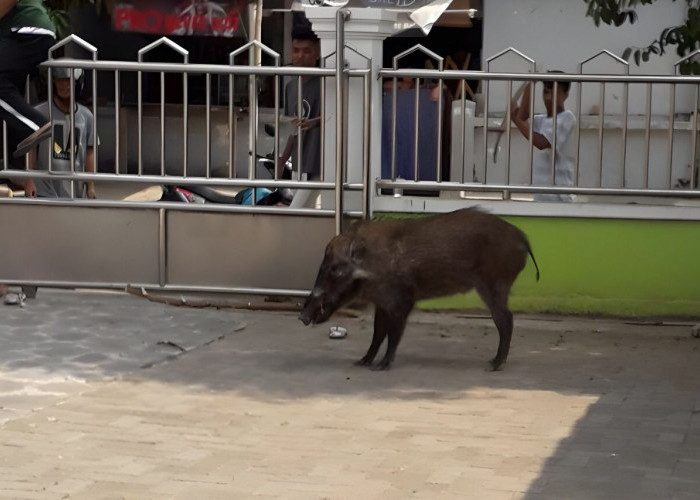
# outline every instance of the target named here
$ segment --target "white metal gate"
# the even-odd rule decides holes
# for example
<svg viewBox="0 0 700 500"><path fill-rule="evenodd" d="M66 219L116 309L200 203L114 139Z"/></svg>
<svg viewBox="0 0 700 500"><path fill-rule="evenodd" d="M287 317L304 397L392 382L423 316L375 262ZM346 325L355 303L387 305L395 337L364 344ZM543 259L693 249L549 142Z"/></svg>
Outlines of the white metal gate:
<svg viewBox="0 0 700 500"><path fill-rule="evenodd" d="M6 235L0 248L0 283L46 286L123 288L127 285L165 290L214 291L298 295L306 294L311 287L327 241L340 230L345 217L363 217L365 210L344 211L344 192L366 190L366 183L347 184L344 167L345 147L336 148L336 170L312 182L271 178L257 160L258 141L267 141L276 159L280 141L279 96L272 111L259 109L257 102L259 80L272 79L277 97L282 79L313 75L323 79L322 106L335 106L324 98L328 89L335 89L335 105L344 109L343 91L350 78L360 78L366 87L370 72L329 68L280 67L278 54L255 41L231 53L228 65L189 65L187 51L165 37L139 51L138 62L99 61L96 49L74 35L53 46L46 64L50 72L60 67L79 68L92 73L95 135L101 137L96 173L76 172L73 162L70 172L11 169L5 161L0 176L7 179L46 178L108 183L113 186L174 185L187 189L202 186L223 190L309 188L322 192L320 208L297 208L217 203L178 203L157 200L0 198L0 222ZM97 72L106 72L114 76L114 109L97 107ZM204 106L188 103L188 79L195 74L206 75L206 97ZM138 78L137 108L120 106L122 78L129 74ZM179 107L165 104L166 74L182 77L183 102ZM164 45L183 56L182 64L145 62L150 51ZM247 50L251 56L258 49L274 57L274 66L236 65L236 59ZM228 81L229 106L212 106L212 76ZM160 79L160 103L144 104L142 83L145 76ZM75 44L92 54L92 59L54 59L54 51L67 44ZM242 110L234 107L234 94L243 79L250 109ZM336 113L335 133L341 145L345 136L344 113ZM263 115L275 128L274 137L264 137ZM343 36L338 37L338 60L343 60ZM71 88L75 88L75 79L71 74Z"/></svg>

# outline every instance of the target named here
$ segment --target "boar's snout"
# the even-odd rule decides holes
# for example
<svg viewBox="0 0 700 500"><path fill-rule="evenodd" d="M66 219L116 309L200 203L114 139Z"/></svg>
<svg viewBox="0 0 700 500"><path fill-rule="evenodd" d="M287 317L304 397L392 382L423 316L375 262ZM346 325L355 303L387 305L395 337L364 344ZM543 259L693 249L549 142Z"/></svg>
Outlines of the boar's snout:
<svg viewBox="0 0 700 500"><path fill-rule="evenodd" d="M322 323L328 320L335 309L331 304L330 300L332 300L327 294L315 287L314 289L307 298L301 311L299 318L305 325Z"/></svg>
<svg viewBox="0 0 700 500"><path fill-rule="evenodd" d="M315 288L307 298L300 314L299 319L306 325L320 323L327 319L323 302L323 294Z"/></svg>
<svg viewBox="0 0 700 500"><path fill-rule="evenodd" d="M304 325L308 326L310 324L312 320L308 312L305 308L300 314L298 318L298 319L302 321Z"/></svg>

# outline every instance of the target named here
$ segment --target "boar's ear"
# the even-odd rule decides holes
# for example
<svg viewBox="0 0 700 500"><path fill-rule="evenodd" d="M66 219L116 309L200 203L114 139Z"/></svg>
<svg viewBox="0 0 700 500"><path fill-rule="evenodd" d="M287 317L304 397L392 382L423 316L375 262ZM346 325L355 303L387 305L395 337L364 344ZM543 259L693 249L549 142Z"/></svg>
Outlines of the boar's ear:
<svg viewBox="0 0 700 500"><path fill-rule="evenodd" d="M363 262L366 254L366 244L364 240L357 238L351 240L349 248L349 257L353 262L358 264Z"/></svg>
<svg viewBox="0 0 700 500"><path fill-rule="evenodd" d="M363 222L359 220L355 220L346 225L341 233L347 236L352 236L357 233L357 231Z"/></svg>

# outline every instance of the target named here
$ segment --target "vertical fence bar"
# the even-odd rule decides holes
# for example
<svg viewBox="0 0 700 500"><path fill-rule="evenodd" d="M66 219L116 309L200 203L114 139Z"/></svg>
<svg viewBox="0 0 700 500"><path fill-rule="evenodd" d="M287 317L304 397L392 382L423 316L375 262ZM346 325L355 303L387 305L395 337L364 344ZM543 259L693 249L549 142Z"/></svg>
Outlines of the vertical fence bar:
<svg viewBox="0 0 700 500"><path fill-rule="evenodd" d="M552 85L553 89L552 102L552 136L551 153L550 162L551 160L552 185L556 185L556 164L557 142L557 132L558 110L557 102L558 104L559 83L555 80Z"/></svg>
<svg viewBox="0 0 700 500"><path fill-rule="evenodd" d="M349 122L350 79L349 70L349 63L346 61L344 65L345 70L343 86L344 90L344 96L343 112L345 119L343 129L344 134L343 143L343 161L347 164L349 145L349 128L347 125ZM344 174L343 178L345 183L349 182L348 177L349 177L348 168L344 168Z"/></svg>
<svg viewBox="0 0 700 500"><path fill-rule="evenodd" d="M488 116L489 100L489 80L486 80L483 85L484 89L484 101L483 124L483 136L484 142L483 146L484 166L484 173L483 184L487 184L488 172L488 158L489 160L488 143L489 120Z"/></svg>
<svg viewBox="0 0 700 500"><path fill-rule="evenodd" d="M234 168L235 143L236 119L234 111L234 74L229 74L228 109L228 131L229 135L228 160L228 177L229 179L233 178ZM278 157L277 149L275 149L275 159ZM277 141L275 141L275 148L278 146ZM276 100L278 94L276 86ZM278 129L278 119L276 122L276 126Z"/></svg>
<svg viewBox="0 0 700 500"><path fill-rule="evenodd" d="M644 182L643 184L644 188L648 188L649 174L650 152L651 121L652 107L652 85L648 82L645 89L647 89L646 96L646 106L645 129L645 138L644 161Z"/></svg>
<svg viewBox="0 0 700 500"><path fill-rule="evenodd" d="M342 231L343 199L343 182L345 166L344 150L342 143L344 136L344 120L346 117L343 108L344 83L345 47L345 32L344 30L345 20L350 17L350 11L346 9L338 9L336 16L336 161L335 184L335 233L339 235Z"/></svg>
<svg viewBox="0 0 700 500"><path fill-rule="evenodd" d="M257 134L258 112L256 75L252 74L249 77L249 136L250 146L248 172L248 179L255 179L255 169L257 146ZM249 60L249 65L253 58L253 49L251 46ZM255 205L256 200L256 196L252 195L252 204Z"/></svg>
<svg viewBox="0 0 700 500"><path fill-rule="evenodd" d="M460 91L460 109L461 113L460 128L460 134L461 154L460 159L461 181L462 185L465 181L465 167L464 169L466 150L466 146L464 138L466 129L466 80L461 78L460 83L461 86Z"/></svg>
<svg viewBox="0 0 700 500"><path fill-rule="evenodd" d="M166 129L165 114L165 73L161 71L160 76L160 166L161 176L165 176L165 133Z"/></svg>
<svg viewBox="0 0 700 500"><path fill-rule="evenodd" d="M167 279L167 245L166 222L166 210L162 208L158 210L159 219L158 224L158 269L159 285L162 287L166 285Z"/></svg>
<svg viewBox="0 0 700 500"><path fill-rule="evenodd" d="M697 144L698 122L698 112L700 87L696 83L694 91L694 101L691 138L691 151L690 174L690 183L689 187L691 190L696 188L696 168Z"/></svg>
<svg viewBox="0 0 700 500"><path fill-rule="evenodd" d="M183 150L183 177L188 175L187 169L188 163L188 138L189 140L188 129L189 125L188 120L189 115L188 110L189 105L188 96L188 72L184 71L183 76ZM184 61L186 65L188 62L188 54L184 54Z"/></svg>
<svg viewBox="0 0 700 500"><path fill-rule="evenodd" d="M206 96L205 101L205 120L206 118L205 129L206 139L205 143L206 147L205 160L205 177L210 178L211 158L211 74L206 72L205 81Z"/></svg>
<svg viewBox="0 0 700 500"><path fill-rule="evenodd" d="M320 146L321 144L319 162L320 160L320 180L325 182L325 160L326 156L325 139L326 132L325 125L326 95L327 79L325 76L321 78L320 84L322 89L321 93L320 110Z"/></svg>
<svg viewBox="0 0 700 500"><path fill-rule="evenodd" d="M391 145L392 143L391 158L391 177L392 181L396 181L396 149L397 141L396 137L397 121L397 78L393 76L392 81L392 138ZM393 69L397 69L396 63L394 63Z"/></svg>
<svg viewBox="0 0 700 500"><path fill-rule="evenodd" d="M529 125L530 123L528 134L528 163L530 175L530 185L534 184L533 183L533 153L534 151L533 134L534 108L535 104L535 92L536 82L530 82L529 103Z"/></svg>
<svg viewBox="0 0 700 500"><path fill-rule="evenodd" d="M673 181L672 179L673 169L672 165L673 157L674 129L675 125L675 108L676 88L676 84L670 84L669 109L668 145L667 154L668 178L668 189L673 189Z"/></svg>
<svg viewBox="0 0 700 500"><path fill-rule="evenodd" d="M273 177L277 180L277 162L280 154L279 147L279 131L280 127L279 123L280 117L280 75L274 75L274 108L275 106L274 115L274 119L275 127L273 149L273 173L274 171ZM323 138L321 138L321 144L323 144ZM279 66L278 61L276 66ZM321 169L322 173L323 169Z"/></svg>
<svg viewBox="0 0 700 500"><path fill-rule="evenodd" d="M414 156L413 160L414 174L414 181L419 182L419 107L420 85L420 79L416 77L415 81L414 104L414 125L413 148Z"/></svg>
<svg viewBox="0 0 700 500"><path fill-rule="evenodd" d="M4 121L2 121L2 127L3 149L3 170L7 170L9 168L8 149L7 123Z"/></svg>
<svg viewBox="0 0 700 500"><path fill-rule="evenodd" d="M605 83L601 82L600 86L599 105L599 116L598 139L598 187L602 187L603 181L602 173L603 169L603 152L604 130L605 99Z"/></svg>
<svg viewBox="0 0 700 500"><path fill-rule="evenodd" d="M366 220L371 217L370 194L371 174L370 175L371 145L370 128L371 124L371 73L367 72L363 78L364 88L363 111L363 139L364 147L363 170L363 188L362 192L363 202L363 219Z"/></svg>
<svg viewBox="0 0 700 500"><path fill-rule="evenodd" d="M443 78L438 78L438 99L437 103L438 109L437 118L438 122L437 141L437 182L442 182L442 160L443 128ZM440 61L438 70L443 71L442 61Z"/></svg>
<svg viewBox="0 0 700 500"><path fill-rule="evenodd" d="M143 128L143 108L142 99L143 95L142 84L142 72L138 70L137 75L137 124L138 136L137 140L138 160L138 175L141 176L143 172L142 144Z"/></svg>
<svg viewBox="0 0 700 500"><path fill-rule="evenodd" d="M622 124L621 151L622 187L626 187L627 183L626 167L628 122L629 94L629 83L625 82L624 85L623 96Z"/></svg>
<svg viewBox="0 0 700 500"><path fill-rule="evenodd" d="M93 140L93 165L94 173L98 173L99 155L99 140L97 128L98 117L97 76L97 69L92 69L92 84L93 90L92 94L93 104L92 108L93 116L93 124L92 128ZM94 53L93 60L97 60L97 53Z"/></svg>
<svg viewBox="0 0 700 500"><path fill-rule="evenodd" d="M75 174L75 169L76 139L74 131L75 131L75 109L76 105L75 100L75 72L74 68L70 68L70 113L69 115L70 131L69 135L70 139L70 170L71 174ZM71 179L69 192L72 200L75 196L75 182Z"/></svg>
<svg viewBox="0 0 700 500"><path fill-rule="evenodd" d="M116 69L114 75L115 79L114 83L115 87L115 102L114 106L115 116L115 174L119 174L119 167L121 159L120 154L120 97L121 93L120 88L120 71Z"/></svg>
<svg viewBox="0 0 700 500"><path fill-rule="evenodd" d="M5 121L2 121L2 126L3 148L3 170L8 170L8 159L7 136L7 125Z"/></svg>
<svg viewBox="0 0 700 500"><path fill-rule="evenodd" d="M574 186L578 188L579 182L580 156L581 144L581 116L582 104L583 82L578 82L578 92L576 104L576 151L574 167ZM582 65L579 65L579 74L582 74Z"/></svg>
<svg viewBox="0 0 700 500"><path fill-rule="evenodd" d="M53 153L52 155L53 146L55 142L53 126L51 127L50 146L47 152L48 167L48 171L51 172L53 171ZM50 65L47 72L48 80L48 91L47 95L48 99L48 103L53 103L53 71ZM52 104L47 106L49 113L49 122L53 123L53 108Z"/></svg>
<svg viewBox="0 0 700 500"><path fill-rule="evenodd" d="M513 82L512 80L508 80L507 85L507 95L508 97L506 107L506 113L504 118L506 141L505 175L505 183L510 185L510 161L511 157L510 153L511 139L511 124L510 115L512 106L511 101ZM508 199L509 195L508 191L504 191L504 199Z"/></svg>
<svg viewBox="0 0 700 500"><path fill-rule="evenodd" d="M297 138L296 143L297 155L296 161L297 179L302 180L302 166L303 142L302 138L303 132L298 125L295 132ZM300 120L304 115L303 108L303 86L302 77L300 74L297 78L297 86L296 115Z"/></svg>
<svg viewBox="0 0 700 500"><path fill-rule="evenodd" d="M25 80L25 99L28 103L30 100L30 75L27 75L26 79ZM28 155L25 155L23 159L24 159L24 165L25 170L29 170L30 166L30 162L29 157Z"/></svg>

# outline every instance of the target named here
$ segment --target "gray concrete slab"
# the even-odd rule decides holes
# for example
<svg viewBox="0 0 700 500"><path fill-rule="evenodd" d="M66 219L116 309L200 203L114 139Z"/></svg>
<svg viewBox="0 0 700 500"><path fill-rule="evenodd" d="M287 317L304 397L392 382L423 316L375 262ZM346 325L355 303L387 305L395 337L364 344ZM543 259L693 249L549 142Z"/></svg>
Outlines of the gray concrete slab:
<svg viewBox="0 0 700 500"><path fill-rule="evenodd" d="M305 328L292 312L173 307L119 294L47 293L40 289L37 299L22 311L2 309L1 338L16 343L0 364L0 398L30 399L38 396L17 389L17 374L30 365L24 388L60 373L58 384L79 380L79 385L54 389L62 395L34 402L34 410L9 414L0 426L0 498L402 498L549 499L700 499L700 340L691 336L691 325L644 325L580 318L517 318L511 356L503 372L486 371L498 339L490 320L455 314L414 313L391 372L375 372L352 365L366 350L371 336L371 317L339 317L330 323L348 327L348 336L342 340L329 339L327 327ZM175 357L157 342L164 338L174 339L188 350ZM85 304L100 303L102 315L95 320L76 318L90 313ZM180 336L163 337L162 332L180 326ZM75 351L56 344L56 335L68 344L75 343ZM89 369L77 359L89 355ZM79 326L67 333L65 323ZM131 339L117 346L115 338Z"/></svg>
<svg viewBox="0 0 700 500"><path fill-rule="evenodd" d="M75 291L41 288L36 299L28 299L23 307L0 305L0 366L4 373L0 381L0 422L53 402L86 388L89 382L103 381L155 364L212 341L225 334L243 326L239 317L230 310L222 311L212 308L201 309L168 305L150 301L121 292L87 290Z"/></svg>

